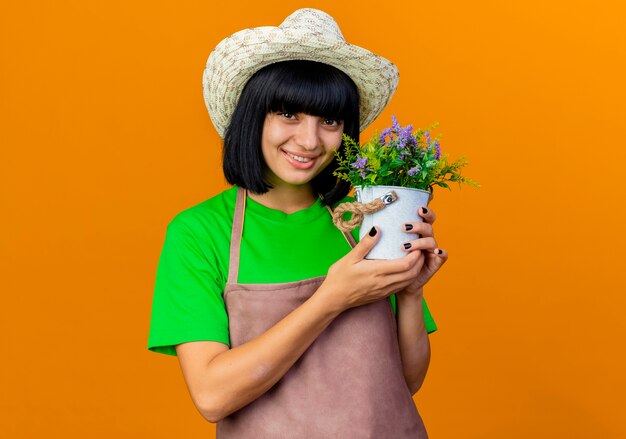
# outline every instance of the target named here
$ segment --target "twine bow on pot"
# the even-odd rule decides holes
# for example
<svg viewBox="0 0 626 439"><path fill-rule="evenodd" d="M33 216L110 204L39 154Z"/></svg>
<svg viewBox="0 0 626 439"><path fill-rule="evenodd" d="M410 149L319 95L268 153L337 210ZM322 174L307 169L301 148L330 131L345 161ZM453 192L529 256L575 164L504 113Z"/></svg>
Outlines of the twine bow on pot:
<svg viewBox="0 0 626 439"><path fill-rule="evenodd" d="M343 203L333 210L333 222L342 232L349 232L351 231L362 223L365 215L375 213L381 210L398 199L398 197L395 191L391 191L367 204L356 201ZM349 212L352 214L349 220L344 220L343 215Z"/></svg>

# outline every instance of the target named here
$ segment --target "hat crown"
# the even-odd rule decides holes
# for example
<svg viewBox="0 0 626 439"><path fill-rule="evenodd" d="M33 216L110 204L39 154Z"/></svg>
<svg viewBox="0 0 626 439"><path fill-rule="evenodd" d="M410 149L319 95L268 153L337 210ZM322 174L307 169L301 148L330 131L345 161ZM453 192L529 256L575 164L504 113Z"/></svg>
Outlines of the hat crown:
<svg viewBox="0 0 626 439"><path fill-rule="evenodd" d="M299 33L325 36L323 38L346 42L335 20L328 14L320 10L309 8L303 8L297 10L287 17L278 27L287 32L292 31Z"/></svg>

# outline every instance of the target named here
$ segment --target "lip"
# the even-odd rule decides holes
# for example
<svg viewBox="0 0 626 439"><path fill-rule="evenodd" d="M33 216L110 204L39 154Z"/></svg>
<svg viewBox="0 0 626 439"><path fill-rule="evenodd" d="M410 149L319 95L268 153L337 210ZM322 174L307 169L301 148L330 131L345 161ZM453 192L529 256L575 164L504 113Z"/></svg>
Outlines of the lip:
<svg viewBox="0 0 626 439"><path fill-rule="evenodd" d="M289 150L281 150L284 152L298 156L306 158L317 159L315 158L319 157L319 154L304 153L288 151Z"/></svg>
<svg viewBox="0 0 626 439"><path fill-rule="evenodd" d="M312 167L316 162L318 156L310 154L303 154L297 153L299 154L289 152L281 149L283 155L290 164L294 167L298 169L308 169ZM311 161L306 163L300 162L292 158L289 154L300 156L306 158L311 158Z"/></svg>

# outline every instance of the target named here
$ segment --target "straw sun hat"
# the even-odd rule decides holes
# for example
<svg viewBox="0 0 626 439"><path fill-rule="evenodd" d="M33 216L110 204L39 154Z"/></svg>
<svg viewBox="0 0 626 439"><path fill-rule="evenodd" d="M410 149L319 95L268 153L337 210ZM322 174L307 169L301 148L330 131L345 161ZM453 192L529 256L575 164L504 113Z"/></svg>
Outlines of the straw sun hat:
<svg viewBox="0 0 626 439"><path fill-rule="evenodd" d="M360 97L360 130L362 131L380 114L392 96L397 86L399 74L395 65L386 59L360 47L347 43L334 19L323 11L308 8L297 10L286 18L278 27L266 26L241 30L221 41L209 56L203 76L203 90L205 102L211 119L219 134L223 138L230 119L244 86L254 73L269 64L290 60L306 60L320 62L334 66L347 74L357 86Z"/></svg>

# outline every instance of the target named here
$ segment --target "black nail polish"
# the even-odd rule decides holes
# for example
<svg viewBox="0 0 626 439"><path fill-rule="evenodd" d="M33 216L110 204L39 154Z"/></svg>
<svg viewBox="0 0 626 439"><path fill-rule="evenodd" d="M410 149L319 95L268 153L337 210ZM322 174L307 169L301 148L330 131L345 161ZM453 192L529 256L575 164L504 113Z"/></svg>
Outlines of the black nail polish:
<svg viewBox="0 0 626 439"><path fill-rule="evenodd" d="M422 207L422 212L423 214L427 214L428 213L428 209L424 207Z"/></svg>
<svg viewBox="0 0 626 439"><path fill-rule="evenodd" d="M405 224L405 228L408 232L409 231L413 229L413 226L410 224Z"/></svg>
<svg viewBox="0 0 626 439"><path fill-rule="evenodd" d="M369 236L374 237L377 233L377 231L375 227L372 227L369 232Z"/></svg>
<svg viewBox="0 0 626 439"><path fill-rule="evenodd" d="M409 243L405 243L404 246L405 249L407 249L411 248L411 244Z"/></svg>
<svg viewBox="0 0 626 439"><path fill-rule="evenodd" d="M438 249L437 252L437 254L441 255L443 252L441 249Z"/></svg>

